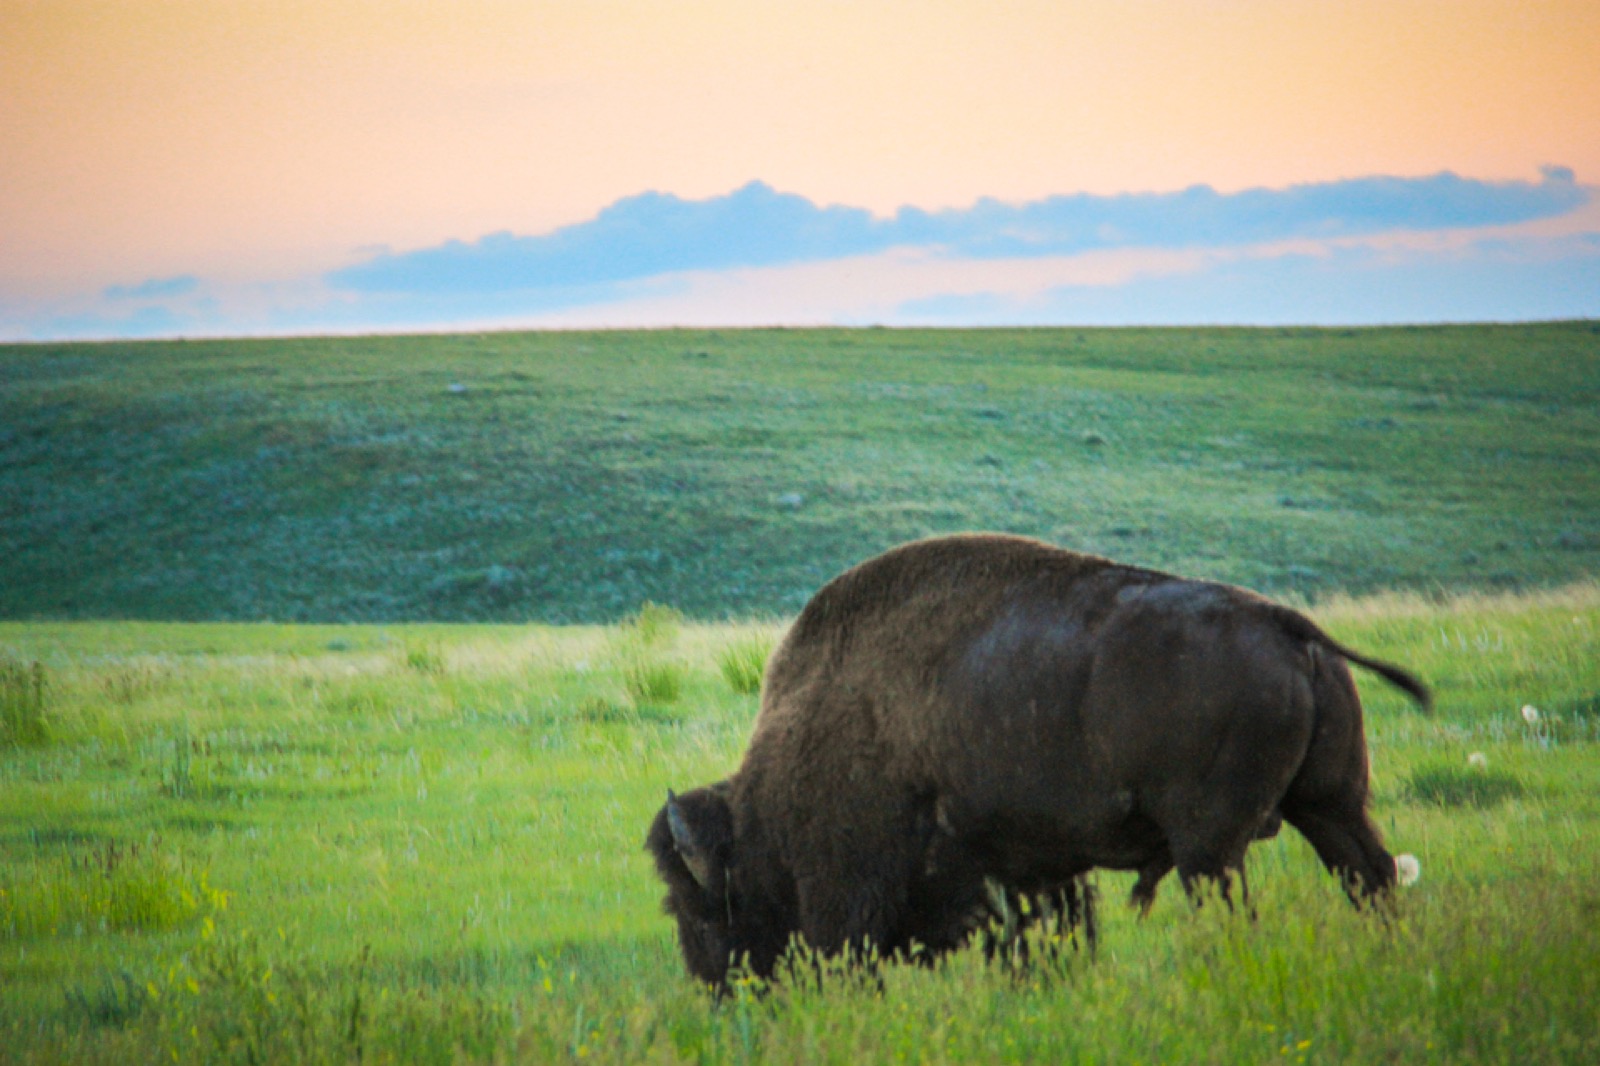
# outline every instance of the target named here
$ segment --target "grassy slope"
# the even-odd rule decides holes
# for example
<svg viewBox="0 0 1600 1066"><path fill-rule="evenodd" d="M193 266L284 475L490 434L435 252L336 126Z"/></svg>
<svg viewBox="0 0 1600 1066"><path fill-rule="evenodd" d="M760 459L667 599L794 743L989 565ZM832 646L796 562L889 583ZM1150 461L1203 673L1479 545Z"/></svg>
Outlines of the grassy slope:
<svg viewBox="0 0 1600 1066"><path fill-rule="evenodd" d="M1600 323L1363 330L791 331L552 334L0 347L0 618L612 621L649 598L707 619L790 612L837 570L905 538L965 528L1009 529L1151 565L1277 590L1545 586L1595 573L1600 552Z"/></svg>
<svg viewBox="0 0 1600 1066"><path fill-rule="evenodd" d="M1445 605L1406 595L1330 602L1316 614L1342 640L1414 667L1438 687L1438 716L1423 719L1383 684L1362 676L1374 751L1375 812L1394 850L1416 852L1425 872L1389 921L1351 911L1293 831L1253 848L1250 873L1260 920L1229 920L1219 906L1192 915L1170 883L1148 922L1136 923L1120 904L1130 878L1105 874L1101 953L1009 977L967 953L940 970L889 969L882 996L845 978L711 1007L683 976L639 839L664 790L713 780L735 766L755 705L718 676L718 654L751 635L750 626L616 627L354 627L0 623L0 655L44 662L50 682L52 744L0 753L0 1058L51 1061L432 1061L593 1058L603 1061L1322 1061L1593 1061L1600 1050L1596 867L1600 868L1600 592L1586 584L1538 596L1472 597ZM671 703L638 706L628 693L624 667L639 660L676 664L684 691ZM1540 729L1529 729L1517 711L1526 702L1544 708Z"/></svg>

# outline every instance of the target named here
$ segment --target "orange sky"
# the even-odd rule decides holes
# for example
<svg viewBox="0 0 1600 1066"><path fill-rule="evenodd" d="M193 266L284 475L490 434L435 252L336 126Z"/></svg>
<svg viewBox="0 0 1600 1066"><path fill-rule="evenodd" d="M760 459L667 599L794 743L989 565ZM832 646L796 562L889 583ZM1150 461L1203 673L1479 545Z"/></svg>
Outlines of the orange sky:
<svg viewBox="0 0 1600 1066"><path fill-rule="evenodd" d="M902 204L957 206L983 195L1019 200L1075 191L1166 190L1206 181L1223 190L1372 174L1419 175L1449 169L1477 178L1533 178L1540 163L1568 164L1585 184L1600 181L1600 4L1592 0L1354 0L1129 0L1091 5L1051 2L605 2L189 0L0 0L0 284L17 291L76 283L109 284L180 272L267 277L338 266L376 242L403 249L505 229L527 234L586 217L618 197L653 188L702 198L759 178L780 189L886 212Z"/></svg>

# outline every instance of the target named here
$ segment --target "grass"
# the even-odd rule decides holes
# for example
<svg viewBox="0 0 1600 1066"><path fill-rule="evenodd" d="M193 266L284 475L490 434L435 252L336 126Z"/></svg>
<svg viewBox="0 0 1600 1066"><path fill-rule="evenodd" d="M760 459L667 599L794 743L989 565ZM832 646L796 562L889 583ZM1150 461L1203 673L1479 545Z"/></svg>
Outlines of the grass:
<svg viewBox="0 0 1600 1066"><path fill-rule="evenodd" d="M45 667L37 660L27 663L0 660L0 747L44 744L49 739L49 729L46 720L47 685Z"/></svg>
<svg viewBox="0 0 1600 1066"><path fill-rule="evenodd" d="M32 1062L416 1062L1599 1061L1600 812L1600 323L1543 325L1351 330L702 331L0 346L0 846L0 1060ZM1365 676L1375 815L1393 850L1417 856L1422 878L1384 915L1353 911L1292 829L1251 849L1252 921L1166 890L1143 922L1121 906L1133 878L1104 872L1098 953L1042 943L1020 971L962 951L934 967L886 966L875 980L823 960L801 979L712 1001L685 976L641 839L666 793L717 780L738 765L779 623L837 571L903 539L969 528L1012 530L1135 562L1253 586L1305 604L1342 641L1413 668L1436 689L1434 716Z"/></svg>
<svg viewBox="0 0 1600 1066"><path fill-rule="evenodd" d="M445 672L445 661L438 647L434 644L420 643L408 647L405 652L405 664L411 669L419 673L437 675Z"/></svg>
<svg viewBox="0 0 1600 1066"><path fill-rule="evenodd" d="M684 616L673 608L646 601L634 615L624 621L620 628L622 640L636 644L643 649L653 649L672 644L678 637Z"/></svg>
<svg viewBox="0 0 1600 1066"><path fill-rule="evenodd" d="M1406 795L1413 800L1450 807L1468 806L1491 807L1507 800L1522 797L1526 790L1518 777L1501 772L1474 768L1470 763L1465 767L1452 764L1434 763L1417 767L1406 780Z"/></svg>
<svg viewBox="0 0 1600 1066"><path fill-rule="evenodd" d="M0 888L0 932L6 939L25 940L41 937L83 936L90 932L145 932L172 929L225 910L228 894L210 886L206 870L188 871L180 857L161 853L159 837L149 844L125 843L112 839L64 854L38 856L33 862L6 868Z"/></svg>
<svg viewBox="0 0 1600 1066"><path fill-rule="evenodd" d="M1600 764L1592 699L1600 689L1600 588L1589 582L1530 595L1339 597L1314 613L1342 641L1413 667L1438 688L1438 711L1426 718L1380 682L1362 676L1373 755L1374 813L1393 849L1418 855L1423 875L1388 917L1354 911L1293 830L1253 846L1249 871L1256 921L1211 906L1194 913L1170 885L1142 923L1122 905L1132 877L1101 873L1102 925L1097 956L1069 947L1020 972L959 952L937 967L886 966L878 983L824 962L821 976L711 1002L684 974L641 839L665 792L715 780L737 765L757 704L723 675L732 648L751 664L764 659L776 627L673 620L645 640L635 618L614 626L289 626L120 623L0 623L0 653L49 670L53 730L47 744L0 750L0 954L0 1047L16 1061L599 1062L1112 1061L1593 1061L1599 1052L1600 938ZM628 691L629 650L677 664L680 692L670 711L638 707ZM416 670L408 651L428 647L443 669ZM1527 703L1562 728L1537 731L1521 715ZM1518 782L1482 803L1484 781Z"/></svg>
<svg viewBox="0 0 1600 1066"><path fill-rule="evenodd" d="M643 707L649 707L675 703L679 700L684 684L684 671L678 664L667 662L653 662L638 661L628 664L624 669L623 678L626 689L636 705Z"/></svg>
<svg viewBox="0 0 1600 1066"><path fill-rule="evenodd" d="M832 574L906 538L964 529L1011 530L1149 565L1314 599L1342 591L1524 589L1559 586L1596 573L1600 555L1600 322L1378 329L681 331L0 346L0 617L49 619L618 622L648 599L702 620L790 615Z"/></svg>
<svg viewBox="0 0 1600 1066"><path fill-rule="evenodd" d="M721 675L734 692L747 695L758 694L764 675L766 664L772 649L771 641L760 637L743 638L730 644L718 655L717 664Z"/></svg>

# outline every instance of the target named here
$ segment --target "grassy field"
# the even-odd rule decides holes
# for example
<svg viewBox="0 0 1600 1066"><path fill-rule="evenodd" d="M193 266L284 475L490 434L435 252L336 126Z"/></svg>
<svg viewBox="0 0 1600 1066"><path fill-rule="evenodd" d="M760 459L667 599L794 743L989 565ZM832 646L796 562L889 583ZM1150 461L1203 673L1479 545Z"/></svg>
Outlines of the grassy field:
<svg viewBox="0 0 1600 1066"><path fill-rule="evenodd" d="M965 529L1010 530L1152 566L1316 597L1336 590L1538 588L1584 579L1600 568L1600 323L1353 330L770 331L523 334L0 347L0 619L613 622L652 599L706 621L790 614L837 571L906 538Z"/></svg>
<svg viewBox="0 0 1600 1066"><path fill-rule="evenodd" d="M1600 1062L1600 478L1600 323L1422 329L653 332L0 347L0 1062L1104 1062ZM711 999L685 976L641 841L667 789L706 784L735 768L756 710L753 676L788 616L829 576L895 542L957 528L1003 530L1286 595L1355 647L1416 669L1439 696L1432 718L1366 677L1377 819L1393 850L1418 856L1423 875L1387 915L1355 912L1292 829L1250 852L1256 920L1189 906L1172 883L1144 922L1122 906L1132 877L1104 873L1098 953L1044 944L1020 971L963 951L934 968L887 966L879 983L824 965L822 978Z"/></svg>
<svg viewBox="0 0 1600 1066"><path fill-rule="evenodd" d="M1258 920L1188 906L1171 883L1143 923L1122 906L1130 878L1103 872L1101 946L1011 973L970 950L935 968L887 967L880 987L843 972L714 1004L685 977L641 840L666 788L701 784L733 769L756 707L745 669L777 635L774 626L689 624L658 608L611 627L0 623L6 739L0 750L0 1060L126 1062L654 1061L1593 1062L1600 1054L1600 760L1600 588L1588 583L1537 594L1329 599L1315 613L1341 640L1414 667L1437 688L1438 714L1424 718L1384 684L1363 677L1375 766L1375 814L1393 849L1418 855L1423 875L1388 918L1353 911L1295 832L1254 846L1249 867Z"/></svg>

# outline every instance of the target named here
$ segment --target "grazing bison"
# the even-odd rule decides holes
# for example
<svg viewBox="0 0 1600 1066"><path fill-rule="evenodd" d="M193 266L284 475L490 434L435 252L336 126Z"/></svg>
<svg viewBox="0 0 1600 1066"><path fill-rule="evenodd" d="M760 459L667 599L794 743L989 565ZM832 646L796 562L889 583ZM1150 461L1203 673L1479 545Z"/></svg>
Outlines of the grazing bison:
<svg viewBox="0 0 1600 1066"><path fill-rule="evenodd" d="M862 564L826 584L806 606L767 665L760 713L742 765L729 779L668 798L647 835L690 973L714 985L724 983L731 961L767 976L795 933L824 954L869 945L885 953L947 950L965 939L997 883L1009 897L1075 901L1078 877L1095 867L1137 870L1134 901L1147 908L1162 877L1175 866L1187 890L1200 878L1218 881L1225 896L1252 839L1275 831L1280 817L1300 830L1355 901L1393 886L1395 865L1366 813L1368 773L1362 710L1346 661L1372 669L1427 706L1428 690L1410 674L1339 645L1303 615L1239 588L1176 577L1007 535L968 535L912 542Z"/></svg>

